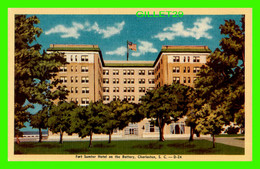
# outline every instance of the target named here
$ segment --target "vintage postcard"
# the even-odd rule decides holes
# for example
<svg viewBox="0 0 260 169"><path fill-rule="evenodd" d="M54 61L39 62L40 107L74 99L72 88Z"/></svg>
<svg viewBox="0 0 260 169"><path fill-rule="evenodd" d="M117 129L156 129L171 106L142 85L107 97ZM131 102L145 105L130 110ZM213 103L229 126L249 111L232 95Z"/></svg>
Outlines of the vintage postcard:
<svg viewBox="0 0 260 169"><path fill-rule="evenodd" d="M8 15L8 65L9 72L8 81L8 107L8 160L13 161L252 161L252 155L252 9L248 8L105 8L57 8L9 8Z"/></svg>

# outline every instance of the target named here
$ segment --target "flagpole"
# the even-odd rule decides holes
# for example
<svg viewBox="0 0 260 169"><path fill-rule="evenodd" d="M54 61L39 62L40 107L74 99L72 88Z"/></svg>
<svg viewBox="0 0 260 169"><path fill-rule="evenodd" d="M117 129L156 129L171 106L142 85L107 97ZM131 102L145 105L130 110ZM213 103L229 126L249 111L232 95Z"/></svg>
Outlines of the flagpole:
<svg viewBox="0 0 260 169"><path fill-rule="evenodd" d="M127 60L128 62L129 54L128 41L127 39Z"/></svg>

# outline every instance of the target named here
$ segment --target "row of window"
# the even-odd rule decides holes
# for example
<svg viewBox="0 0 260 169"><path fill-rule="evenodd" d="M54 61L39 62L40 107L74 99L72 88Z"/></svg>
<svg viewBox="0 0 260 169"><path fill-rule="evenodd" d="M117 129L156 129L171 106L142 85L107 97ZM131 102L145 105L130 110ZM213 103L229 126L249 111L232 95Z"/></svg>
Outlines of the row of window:
<svg viewBox="0 0 260 169"><path fill-rule="evenodd" d="M125 95L124 98L124 100L131 101L135 101L135 96L131 95ZM108 95L104 95L103 97L103 101L110 101L110 96ZM120 96L116 95L114 95L112 99L113 101L121 99L120 98ZM140 98L143 96L139 96L139 101L140 99Z"/></svg>
<svg viewBox="0 0 260 169"><path fill-rule="evenodd" d="M60 72L67 72L67 66L61 66L60 68ZM86 66L81 66L81 72L88 72L88 67ZM74 67L72 65L71 67L71 72L73 72L74 71ZM78 70L76 65L75 67L75 72L79 71Z"/></svg>
<svg viewBox="0 0 260 169"><path fill-rule="evenodd" d="M189 77L183 77L183 83L191 83L191 78ZM173 82L181 83L180 82L180 77L173 77ZM198 78L196 77L194 77L193 80L193 82Z"/></svg>
<svg viewBox="0 0 260 169"><path fill-rule="evenodd" d="M135 88L133 87L124 87L123 90L123 92L135 92ZM103 87L103 92L109 93L110 91L109 87ZM137 91L142 92L146 92L146 88L144 87L140 87L138 88L139 90ZM113 87L113 92L115 93L120 91L119 88L120 87ZM154 88L155 87L151 87L147 88L147 90L153 90Z"/></svg>
<svg viewBox="0 0 260 169"><path fill-rule="evenodd" d="M180 73L180 67L173 67L173 73ZM183 73L187 73L185 72L190 73L190 69L189 65L186 69L186 67L183 67ZM193 73L198 73L200 71L200 67L193 67Z"/></svg>
<svg viewBox="0 0 260 169"><path fill-rule="evenodd" d="M82 76L81 79L81 83L88 83L89 81L89 77L87 76ZM70 81L72 83L74 83L75 80L75 83L78 83L78 76L72 77L74 76L71 76ZM63 83L67 83L67 76L60 76L60 81Z"/></svg>
<svg viewBox="0 0 260 169"><path fill-rule="evenodd" d="M89 104L89 98L82 98L81 100L81 104L85 105L88 104ZM73 99L75 98L71 98L71 102L79 103L79 102L78 98Z"/></svg>
<svg viewBox="0 0 260 169"><path fill-rule="evenodd" d="M123 75L134 75L135 74L135 70L123 70ZM138 75L145 75L146 74L146 70L139 70L138 73ZM109 75L109 70L103 70L103 75ZM113 70L113 75L119 75L119 70ZM152 70L148 70L148 75L154 75L154 71Z"/></svg>
<svg viewBox="0 0 260 169"><path fill-rule="evenodd" d="M133 84L135 83L135 79L133 78L124 78L123 81L124 84ZM115 84L119 84L119 78L113 78L113 82L111 83ZM139 79L138 78L138 83L141 84L145 84L145 79L143 78ZM105 84L109 84L109 78L103 78L103 83ZM154 79L148 79L148 83L150 84L154 84Z"/></svg>
<svg viewBox="0 0 260 169"><path fill-rule="evenodd" d="M173 62L180 62L180 56L173 56ZM200 62L200 56L193 56L193 62ZM186 56L188 57L184 56L183 58L183 62L190 62L190 56Z"/></svg>
<svg viewBox="0 0 260 169"><path fill-rule="evenodd" d="M89 55L81 55L80 58L81 62L88 62L89 61L88 56ZM78 56L76 55L70 55L70 59L68 59L72 62L74 61L77 62L78 60ZM67 55L66 55L64 57L67 61Z"/></svg>
<svg viewBox="0 0 260 169"><path fill-rule="evenodd" d="M81 93L89 93L89 87L82 87L81 90L82 88ZM78 93L78 87L71 87L70 92L71 93L75 93L73 92Z"/></svg>

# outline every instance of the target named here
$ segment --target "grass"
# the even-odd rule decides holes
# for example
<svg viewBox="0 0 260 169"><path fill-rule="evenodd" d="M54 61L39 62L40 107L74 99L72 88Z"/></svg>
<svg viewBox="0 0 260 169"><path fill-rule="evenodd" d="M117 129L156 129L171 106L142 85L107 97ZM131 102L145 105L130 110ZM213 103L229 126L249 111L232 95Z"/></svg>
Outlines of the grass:
<svg viewBox="0 0 260 169"><path fill-rule="evenodd" d="M19 145L15 143L15 154L215 154L236 155L234 154L240 155L244 154L244 148L241 148L218 143L216 143L216 148L212 148L212 142L205 140L194 140L193 142L189 142L186 140L171 140L163 142L153 140L147 141L113 141L110 144L106 141L93 141L93 147L89 149L87 141L83 142L79 141L75 142L64 142L62 145L57 142L44 142L40 143L32 142L21 142Z"/></svg>
<svg viewBox="0 0 260 169"><path fill-rule="evenodd" d="M244 134L219 134L221 135L217 135L214 137L244 137Z"/></svg>

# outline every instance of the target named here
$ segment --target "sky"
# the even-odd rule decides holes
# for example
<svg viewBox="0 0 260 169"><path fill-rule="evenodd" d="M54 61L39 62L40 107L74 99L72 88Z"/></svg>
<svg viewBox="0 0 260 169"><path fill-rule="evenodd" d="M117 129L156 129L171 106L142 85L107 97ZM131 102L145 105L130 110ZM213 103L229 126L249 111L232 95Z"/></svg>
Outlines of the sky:
<svg viewBox="0 0 260 169"><path fill-rule="evenodd" d="M219 26L229 19L235 20L237 24L241 26L240 20L242 15L185 15L182 17L177 18L169 17L149 17L138 17L135 15L36 15L41 22L35 26L42 28L43 32L39 38L37 38L37 42L42 45L42 50L47 50L51 44L84 44L99 45L104 60L126 60L127 40L137 45L137 51L129 51L129 60L139 60L154 61L157 57L161 49L162 45L206 45L213 51L219 47L219 42L224 35L220 34ZM31 114L37 113L42 107L36 104L34 109L29 110ZM32 130L27 122L27 127L22 129L22 131Z"/></svg>
<svg viewBox="0 0 260 169"><path fill-rule="evenodd" d="M156 18L138 17L135 15L35 15L39 18L40 22L37 26L43 29L43 32L37 40L37 42L43 45L42 49L47 49L50 44L84 44L99 45L103 56L104 60L126 60L127 40L137 45L137 51L130 51L130 55L129 60L143 60L154 61L157 57L161 49L162 45L207 45L213 52L219 45L219 41L224 36L220 34L219 26L225 23L225 20L234 19L238 25L240 23L241 15L185 15L179 18L167 17Z"/></svg>

